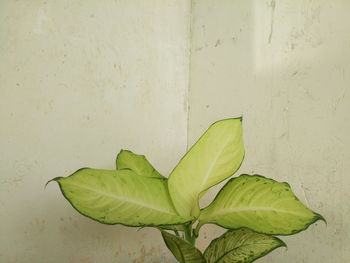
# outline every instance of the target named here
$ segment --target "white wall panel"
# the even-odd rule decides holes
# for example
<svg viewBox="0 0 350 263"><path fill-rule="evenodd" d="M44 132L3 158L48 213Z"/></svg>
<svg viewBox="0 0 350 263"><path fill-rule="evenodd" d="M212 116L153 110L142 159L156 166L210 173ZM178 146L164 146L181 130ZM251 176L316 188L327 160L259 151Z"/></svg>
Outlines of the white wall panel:
<svg viewBox="0 0 350 263"><path fill-rule="evenodd" d="M111 262L168 262L169 256L158 231L145 229L138 232L133 228L101 225L77 213L62 196L57 185L51 184L44 190L45 182L57 176L67 176L82 167L113 169L116 155L122 148L145 154L156 167L167 176L186 149L187 113L187 101L190 4L186 1L48 1L8 1L0 0L0 228L0 262L70 262L74 263Z"/></svg>
<svg viewBox="0 0 350 263"><path fill-rule="evenodd" d="M201 0L194 2L190 89L189 144L191 145L211 123L219 119L243 115L244 133L246 152L245 159L239 173L260 174L281 181L288 181L298 197L312 209L324 215L328 222L328 226L319 222L312 226L306 231L295 236L282 238L289 246L288 250L280 249L258 262L347 262L350 256L349 244L350 230L345 219L350 217L349 198L350 180L348 174L350 167L349 135L350 125L349 117L350 107L349 87L350 81L350 19L347 12L350 7L350 1L257 1L225 0L221 1ZM206 227L201 230L202 238L199 243L203 249L208 243L210 238L222 232L216 227ZM213 190L203 199L203 205L207 204L217 192Z"/></svg>

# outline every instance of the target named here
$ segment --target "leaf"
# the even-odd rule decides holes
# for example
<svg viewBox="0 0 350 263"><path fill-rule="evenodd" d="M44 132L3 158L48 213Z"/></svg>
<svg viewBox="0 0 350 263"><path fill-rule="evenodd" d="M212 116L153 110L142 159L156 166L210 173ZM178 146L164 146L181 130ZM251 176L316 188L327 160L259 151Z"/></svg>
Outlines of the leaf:
<svg viewBox="0 0 350 263"><path fill-rule="evenodd" d="M144 155L138 155L133 153L133 152L126 150L121 150L117 157L116 162L116 163L117 170L125 169L129 169L133 171L137 174L141 176L149 177L162 178L166 178L163 176L156 170L154 168L149 162Z"/></svg>
<svg viewBox="0 0 350 263"><path fill-rule="evenodd" d="M161 231L164 240L166 245L180 263L206 263L204 257L200 251L192 245L183 239L177 236L171 234L165 231Z"/></svg>
<svg viewBox="0 0 350 263"><path fill-rule="evenodd" d="M219 121L211 125L209 128L186 154L181 160L169 176L168 184L171 197L177 210L181 215L198 217L199 213L199 208L198 201L207 189L220 182L233 174L240 166L244 156L244 149L242 137L242 118L228 119Z"/></svg>
<svg viewBox="0 0 350 263"><path fill-rule="evenodd" d="M145 156L136 154L128 150L121 150L116 159L116 166L117 170L129 169L141 176L167 179L167 178L163 176L156 170L154 168L149 162ZM182 225L168 225L160 227L163 229L169 230L184 231L184 226Z"/></svg>
<svg viewBox="0 0 350 263"><path fill-rule="evenodd" d="M285 243L281 240L275 237L269 236L264 234L260 234L246 228L242 228L237 230L230 230L228 231L218 238L212 241L204 253L204 256L208 263L249 263L267 254L273 250L277 248L282 246L286 247Z"/></svg>
<svg viewBox="0 0 350 263"><path fill-rule="evenodd" d="M310 210L298 200L287 183L281 183L264 177L259 175L242 175L238 177L231 179L221 190L210 205L201 211L199 219L200 222L197 228L196 235L200 226L206 223L214 223L226 228L235 229L243 227L247 227L260 233L283 235L290 235L304 230L311 224L318 220L325 220L322 216Z"/></svg>
<svg viewBox="0 0 350 263"><path fill-rule="evenodd" d="M183 231L184 233L185 229L185 226L180 224L181 225L171 225L161 226L162 229L166 230L179 231Z"/></svg>
<svg viewBox="0 0 350 263"><path fill-rule="evenodd" d="M60 189L65 197L77 211L84 215L101 223L110 224L122 224L128 226L154 226L186 223L192 218L179 216L173 206L167 190L166 180L139 176L130 170L101 170L84 168L65 178L59 177L52 180L59 183Z"/></svg>

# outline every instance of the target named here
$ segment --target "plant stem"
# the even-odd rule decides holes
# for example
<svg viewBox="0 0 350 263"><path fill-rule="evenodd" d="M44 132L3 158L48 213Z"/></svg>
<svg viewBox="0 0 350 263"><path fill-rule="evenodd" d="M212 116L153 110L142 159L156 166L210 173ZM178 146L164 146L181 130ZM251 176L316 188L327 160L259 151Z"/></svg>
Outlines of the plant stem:
<svg viewBox="0 0 350 263"><path fill-rule="evenodd" d="M193 233L197 238L199 234L199 230L201 226L201 225L199 222L193 232Z"/></svg>
<svg viewBox="0 0 350 263"><path fill-rule="evenodd" d="M187 241L194 246L195 245L196 237L193 233L192 224L190 224L185 227L185 240Z"/></svg>

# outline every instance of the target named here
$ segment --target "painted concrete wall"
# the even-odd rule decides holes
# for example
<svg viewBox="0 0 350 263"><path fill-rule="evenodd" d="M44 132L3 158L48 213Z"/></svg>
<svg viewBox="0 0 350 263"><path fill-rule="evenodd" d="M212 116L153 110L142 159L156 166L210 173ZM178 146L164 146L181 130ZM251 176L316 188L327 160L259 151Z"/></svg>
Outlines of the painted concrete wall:
<svg viewBox="0 0 350 263"><path fill-rule="evenodd" d="M62 196L57 185L51 184L44 190L45 182L57 176L67 176L82 167L113 169L116 155L122 148L145 154L156 167L167 176L186 149L188 65L189 61L189 18L190 6L188 1L153 0L103 1L12 1L0 0L0 225L0 262L70 263L115 262L172 262L157 230L139 230L118 226L101 225L77 213Z"/></svg>
<svg viewBox="0 0 350 263"><path fill-rule="evenodd" d="M68 1L17 1L0 0L0 262L69 262L73 263L118 262L173 262L157 231L146 229L138 231L120 226L103 226L78 214L64 199L54 183L44 189L45 182L54 177L68 175L80 167L113 168L116 154L122 148L145 154L163 174L168 175L186 149L186 143L192 144L212 122L223 118L243 115L246 157L239 173L257 173L282 181L288 181L299 198L312 209L324 215L328 221L328 226L318 223L296 236L282 238L289 246L288 250L280 249L258 262L347 262L350 255L350 230L346 220L350 215L348 190L350 183L347 173L350 169L349 134L350 32L349 1L291 1L192 0L192 6L188 0ZM223 232L218 227L203 226L198 244L203 250L211 239ZM209 203L221 185L208 192L202 202L203 206ZM192 15L191 38L189 24Z"/></svg>
<svg viewBox="0 0 350 263"><path fill-rule="evenodd" d="M289 246L288 250L280 249L258 262L307 262L342 263L349 262L350 254L350 228L347 222L350 217L349 195L350 183L349 175L350 167L349 135L350 129L350 98L349 94L350 74L350 20L348 13L350 1L286 1L194 0L193 15L190 96L189 140L191 145L213 121L229 117L243 115L246 156L239 173L260 174L282 181L288 181L299 198L312 209L324 215L329 223L327 227L322 223L317 223L304 232L292 237L281 237ZM209 237L218 235L221 231L216 227L204 227L201 231L202 238L199 243L202 248L208 244ZM207 204L216 192L212 190L202 204Z"/></svg>

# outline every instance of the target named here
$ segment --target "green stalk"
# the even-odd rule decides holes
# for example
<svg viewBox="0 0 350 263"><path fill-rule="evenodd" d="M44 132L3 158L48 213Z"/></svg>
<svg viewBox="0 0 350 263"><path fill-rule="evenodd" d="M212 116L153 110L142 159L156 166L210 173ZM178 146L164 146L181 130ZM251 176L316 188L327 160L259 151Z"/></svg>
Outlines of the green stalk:
<svg viewBox="0 0 350 263"><path fill-rule="evenodd" d="M185 227L185 240L187 241L194 246L195 245L196 237L193 233L192 224L190 224Z"/></svg>
<svg viewBox="0 0 350 263"><path fill-rule="evenodd" d="M194 237L198 237L199 233L199 232L201 225L199 222L196 227L193 232L193 234L196 236Z"/></svg>
<svg viewBox="0 0 350 263"><path fill-rule="evenodd" d="M174 232L176 235L176 236L180 237L179 232L176 230L174 230Z"/></svg>

